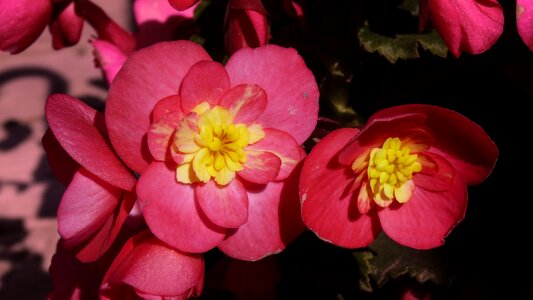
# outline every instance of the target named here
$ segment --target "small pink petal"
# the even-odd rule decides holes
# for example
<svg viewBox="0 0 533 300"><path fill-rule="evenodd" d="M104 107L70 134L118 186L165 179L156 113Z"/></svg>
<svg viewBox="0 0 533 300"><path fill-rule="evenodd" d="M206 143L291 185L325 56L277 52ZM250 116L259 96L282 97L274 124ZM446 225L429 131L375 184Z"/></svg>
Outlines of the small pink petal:
<svg viewBox="0 0 533 300"><path fill-rule="evenodd" d="M533 1L529 0L517 0L516 5L516 19L518 32L521 38L530 50L533 51Z"/></svg>
<svg viewBox="0 0 533 300"><path fill-rule="evenodd" d="M0 50L9 52L13 55L24 50L32 44L40 35L50 21L52 13L52 2L49 0L20 0L16 1L0 1L0 20L2 20L2 26L0 26Z"/></svg>
<svg viewBox="0 0 533 300"><path fill-rule="evenodd" d="M184 77L180 87L181 106L184 113L188 113L197 105L204 102L208 102L213 107L218 103L219 99L230 87L230 83L228 75L222 64L210 61L201 61L192 66Z"/></svg>
<svg viewBox="0 0 533 300"><path fill-rule="evenodd" d="M62 49L62 48L74 45L79 41L81 34L84 22L83 18L77 15L75 9L75 2L71 2L65 7L61 10L49 26L50 30L52 34L52 42L54 49ZM57 3L56 6L60 6Z"/></svg>
<svg viewBox="0 0 533 300"><path fill-rule="evenodd" d="M429 3L430 18L432 23L454 56L459 57L462 51L472 54L478 54L484 52L494 45L499 38L503 31L504 20L503 9L497 0L465 0L459 1L437 0L431 0Z"/></svg>
<svg viewBox="0 0 533 300"><path fill-rule="evenodd" d="M290 134L273 128L264 128L265 137L257 143L250 145L246 148L248 150L269 152L275 154L281 161L281 167L275 180L282 180L288 177L300 161L300 154L301 148Z"/></svg>
<svg viewBox="0 0 533 300"><path fill-rule="evenodd" d="M250 124L258 118L263 112L267 104L267 96L264 90L257 85L247 84L241 84L232 88L223 95L218 105L227 108L235 115L234 119L234 123L239 123Z"/></svg>
<svg viewBox="0 0 533 300"><path fill-rule="evenodd" d="M267 44L269 37L269 23L267 17L267 13L260 0L230 0L226 12L224 27L225 48L228 53L231 54L240 49L246 47L256 48Z"/></svg>
<svg viewBox="0 0 533 300"><path fill-rule="evenodd" d="M272 254L279 253L303 231L304 227L301 220L298 197L297 185L300 172L295 170L288 179L282 182L271 182L264 186L250 185L245 186L248 192L249 205L248 212L248 221L237 229L229 232L226 238L218 246L220 250L229 256L238 259L250 261L255 261Z"/></svg>
<svg viewBox="0 0 533 300"><path fill-rule="evenodd" d="M440 246L443 244L446 237L451 231L464 217L467 205L467 192L466 185L460 176L456 176L453 185L449 190L442 192L434 192L420 187L416 187L411 198L407 203L392 205L378 212L379 218L384 231L393 240L402 245L417 249L429 249Z"/></svg>
<svg viewBox="0 0 533 300"><path fill-rule="evenodd" d="M162 117L170 113L179 112L181 113L180 97L177 95L173 95L166 97L157 102L152 112L152 123L158 122Z"/></svg>
<svg viewBox="0 0 533 300"><path fill-rule="evenodd" d="M80 167L78 163L72 159L69 155L61 146L49 128L42 137L42 145L46 152L48 165L49 165L53 174L57 178L66 186L71 182L74 175Z"/></svg>
<svg viewBox="0 0 533 300"><path fill-rule="evenodd" d="M151 124L151 112L158 101L165 97L177 94L182 79L192 65L201 60L210 60L208 55L200 45L189 41L177 41L173 42L164 42L139 50L130 56L110 87L106 105L106 121L111 141L116 150L130 168L141 174L152 159L145 141L145 135Z"/></svg>
<svg viewBox="0 0 533 300"><path fill-rule="evenodd" d="M171 6L180 11L186 10L198 2L200 0L168 0Z"/></svg>
<svg viewBox="0 0 533 300"><path fill-rule="evenodd" d="M172 142L176 128L183 117L183 114L180 112L176 112L165 115L157 122L153 124L147 134L148 146L152 155L156 160L163 161L172 159L170 151L170 145Z"/></svg>
<svg viewBox="0 0 533 300"><path fill-rule="evenodd" d="M178 296L192 289L203 280L204 272L204 260L202 255L185 253L175 250L157 239L148 231L144 231L134 236L126 243L109 269L104 279L102 289L123 284L133 287L138 294L159 296L158 297L169 299L174 296Z"/></svg>
<svg viewBox="0 0 533 300"><path fill-rule="evenodd" d="M175 169L169 169L163 162L153 162L141 176L137 185L137 192L146 222L154 235L178 250L195 253L199 253L207 251L218 245L225 235L225 229L219 227L208 220L196 203L193 186L188 184L177 183L175 175Z"/></svg>
<svg viewBox="0 0 533 300"><path fill-rule="evenodd" d="M379 224L375 214L361 214L358 209L357 197L359 192L347 193L355 179L355 175L349 166L338 163L336 156L343 147L358 133L357 129L346 128L333 131L318 143L304 161L300 182L300 196L302 208L302 218L307 227L314 232L319 238L339 246L349 248L366 247L373 241L380 231Z"/></svg>
<svg viewBox="0 0 533 300"><path fill-rule="evenodd" d="M226 65L226 69L233 85L246 84L256 84L266 91L268 103L264 113L255 121L264 127L275 128L289 133L294 137L298 144L302 144L310 135L316 126L318 111L318 87L313 74L307 67L304 61L294 49L281 47L273 45L267 45L255 49L243 48L232 55Z"/></svg>
<svg viewBox="0 0 533 300"><path fill-rule="evenodd" d="M53 133L63 148L73 159L90 172L107 182L117 187L127 190L133 189L136 179L123 164L114 152L108 141L99 130L103 127L103 116L99 113L82 102L67 95L60 94L56 94L49 97L46 104L46 115L48 123Z"/></svg>
<svg viewBox="0 0 533 300"><path fill-rule="evenodd" d="M69 246L78 244L94 234L106 221L112 214L119 202L122 192L123 191L105 182L82 168L76 174L63 195L58 210L58 231L61 236Z"/></svg>
<svg viewBox="0 0 533 300"><path fill-rule="evenodd" d="M111 43L104 40L96 39L91 42L94 49L94 53L96 61L98 65L102 70L108 83L111 84L119 70L121 69L127 58L127 55L120 49Z"/></svg>
<svg viewBox="0 0 533 300"><path fill-rule="evenodd" d="M422 165L422 172L414 174L413 181L417 187L425 188L425 189L433 191L445 191L453 187L455 177L457 172L450 162L443 157L435 153L430 152L418 153L418 160Z"/></svg>
<svg viewBox="0 0 533 300"><path fill-rule="evenodd" d="M103 225L98 230L95 235L85 242L79 247L76 248L76 256L80 261L85 263L90 262L94 262L100 259L111 248L118 236L135 203L136 195L133 193L124 192L119 204Z"/></svg>
<svg viewBox="0 0 533 300"><path fill-rule="evenodd" d="M248 216L248 198L246 190L239 180L235 179L225 186L220 186L212 180L204 184L197 185L195 188L195 194L199 205L206 217L215 224L224 228L236 228L247 222Z"/></svg>
<svg viewBox="0 0 533 300"><path fill-rule="evenodd" d="M276 179L280 171L281 166L282 162L280 158L276 155L272 153L265 151L246 151L247 161L243 164L244 169L238 172L237 175L245 180L249 182L260 184L265 184Z"/></svg>

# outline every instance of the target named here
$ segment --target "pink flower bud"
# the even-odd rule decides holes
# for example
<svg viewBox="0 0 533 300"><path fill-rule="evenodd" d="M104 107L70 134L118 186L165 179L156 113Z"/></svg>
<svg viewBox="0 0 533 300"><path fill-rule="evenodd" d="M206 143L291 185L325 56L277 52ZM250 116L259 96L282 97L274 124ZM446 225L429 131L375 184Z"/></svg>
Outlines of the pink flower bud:
<svg viewBox="0 0 533 300"><path fill-rule="evenodd" d="M227 8L225 20L225 46L228 53L231 54L240 49L246 47L250 47L254 48L264 45L268 42L269 34L267 15L263 5L260 0L245 1L243 0L230 0Z"/></svg>

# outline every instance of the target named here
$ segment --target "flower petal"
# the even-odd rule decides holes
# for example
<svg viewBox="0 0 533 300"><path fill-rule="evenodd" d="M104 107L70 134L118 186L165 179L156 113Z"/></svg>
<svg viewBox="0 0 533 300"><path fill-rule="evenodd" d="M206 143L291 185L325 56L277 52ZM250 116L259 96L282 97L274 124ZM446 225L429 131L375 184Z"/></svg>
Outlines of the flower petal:
<svg viewBox="0 0 533 300"><path fill-rule="evenodd" d="M167 97L166 97L157 102L157 103L153 109L152 114L152 123L156 123L164 116L170 113L178 112L182 113L180 103L181 103L179 95L172 95Z"/></svg>
<svg viewBox="0 0 533 300"><path fill-rule="evenodd" d="M236 228L245 223L248 218L248 196L244 187L240 181L235 179L225 186L221 186L217 184L212 180L204 184L195 186L195 194L199 205L206 217L215 224L224 228Z"/></svg>
<svg viewBox="0 0 533 300"><path fill-rule="evenodd" d="M95 60L99 66L102 70L108 83L111 84L119 70L121 69L127 58L127 55L120 49L111 43L104 40L96 39L91 42L94 49Z"/></svg>
<svg viewBox="0 0 533 300"><path fill-rule="evenodd" d="M108 127L110 138L117 152L132 169L140 174L147 167L151 159L147 146L144 140L146 133L151 125L150 115L155 104L164 97L177 94L182 79L192 65L201 60L211 60L201 46L189 41L176 41L174 42L163 42L140 50L130 56L114 80L110 88L106 104L106 123Z"/></svg>
<svg viewBox="0 0 533 300"><path fill-rule="evenodd" d="M124 165L117 156L104 136L102 130L105 130L102 115L79 100L67 95L60 94L56 94L49 97L46 104L46 115L48 123L53 133L63 148L73 159L90 172L107 182L117 187L127 190L133 189L136 179Z"/></svg>
<svg viewBox="0 0 533 300"><path fill-rule="evenodd" d="M495 44L503 31L504 20L503 9L497 0L465 0L459 1L437 0L429 1L430 18L432 23L454 56L458 57L464 51L471 54L478 54L484 52Z"/></svg>
<svg viewBox="0 0 533 300"><path fill-rule="evenodd" d="M52 37L52 44L54 49L62 49L62 48L74 45L79 41L84 23L84 19L77 15L75 9L75 2L71 2L61 9L61 11L57 11L57 7L61 4L55 4L56 16L49 26Z"/></svg>
<svg viewBox="0 0 533 300"><path fill-rule="evenodd" d="M115 285L126 284L132 286L135 290L144 294L163 296L177 296L193 288L203 280L204 272L204 260L202 256L198 254L194 254L184 253L173 249L157 239L149 231L144 231L134 236L126 243L109 269L105 277L103 286L104 290L108 285Z"/></svg>
<svg viewBox="0 0 533 300"><path fill-rule="evenodd" d="M74 175L80 167L78 163L72 159L69 155L61 146L49 128L42 137L42 145L46 152L48 165L49 165L53 174L57 178L66 186L71 182Z"/></svg>
<svg viewBox="0 0 533 300"><path fill-rule="evenodd" d="M432 191L444 191L452 188L456 174L455 168L445 158L435 153L426 152L418 154L418 160L422 166L422 171L413 175L413 181L415 185Z"/></svg>
<svg viewBox="0 0 533 300"><path fill-rule="evenodd" d="M52 14L52 2L48 0L21 0L17 1L0 1L0 20L2 20L2 26L0 26L0 49L14 54L18 53L24 50L34 42L41 34L49 22Z"/></svg>
<svg viewBox="0 0 533 300"><path fill-rule="evenodd" d="M300 182L300 196L302 208L302 218L307 227L314 232L319 238L339 246L349 248L367 247L379 233L379 224L375 215L359 213L358 206L359 189L354 193L348 193L355 179L355 175L349 166L343 165L338 162L336 156L342 148L358 133L357 129L346 128L333 131L318 143L304 161Z"/></svg>
<svg viewBox="0 0 533 300"><path fill-rule="evenodd" d="M186 10L198 2L200 0L168 0L171 6L180 11Z"/></svg>
<svg viewBox="0 0 533 300"><path fill-rule="evenodd" d="M220 243L218 247L223 252L229 256L238 259L250 261L256 261L266 256L280 252L301 233L304 229L301 219L297 191L297 183L300 172L295 170L291 176L286 181L280 182L271 182L266 185L259 186L247 184L245 186L248 192L249 205L248 212L248 221L237 229L230 231L225 240Z"/></svg>
<svg viewBox="0 0 533 300"><path fill-rule="evenodd" d="M273 128L264 128L265 137L256 143L248 146L245 150L262 151L269 152L275 154L281 161L281 167L275 180L282 180L288 177L300 161L301 160L300 155L301 148L290 134Z"/></svg>
<svg viewBox="0 0 533 300"><path fill-rule="evenodd" d="M183 114L180 112L176 112L165 115L157 122L153 124L147 134L147 138L148 146L152 155L156 160L163 161L168 160L172 160L170 149L170 145L173 141L172 138L174 135L176 128L183 117Z"/></svg>
<svg viewBox="0 0 533 300"><path fill-rule="evenodd" d="M316 125L318 112L318 88L314 76L294 49L284 48L274 45L268 45L254 49L244 48L234 53L226 64L226 69L233 85L244 84L256 84L266 91L268 103L264 112L256 121L264 127L275 128L289 133L294 137L298 144L302 144L310 135Z"/></svg>
<svg viewBox="0 0 533 300"><path fill-rule="evenodd" d="M58 210L58 229L59 233L66 243L66 245L72 246L78 244L96 232L97 229L103 225L112 214L119 202L123 191L109 184L82 168L74 176L72 181L63 195Z"/></svg>
<svg viewBox="0 0 533 300"><path fill-rule="evenodd" d="M369 122L374 119L383 119L390 118L396 115L404 115L408 113L420 114L425 116L423 127L433 138L433 140L431 152L439 154L448 160L451 164L461 175L469 185L481 183L491 172L496 162L498 155L498 148L486 133L481 127L464 116L454 111L445 108L429 105L412 104L398 106L382 110L372 116Z"/></svg>
<svg viewBox="0 0 533 300"><path fill-rule="evenodd" d="M276 179L280 171L280 168L282 163L280 158L276 155L272 153L265 151L251 151L246 151L247 159L245 164L243 165L244 169L238 172L237 175L245 180L249 182L260 184L265 184Z"/></svg>
<svg viewBox="0 0 533 300"><path fill-rule="evenodd" d="M517 0L516 7L516 19L518 32L521 38L530 50L533 51L533 2L529 0Z"/></svg>
<svg viewBox="0 0 533 300"><path fill-rule="evenodd" d="M224 94L220 100L219 105L229 109L234 116L234 123L239 123L250 124L258 118L263 112L267 104L267 96L264 90L257 85L249 84L241 84L232 88Z"/></svg>
<svg viewBox="0 0 533 300"><path fill-rule="evenodd" d="M446 237L451 231L464 217L467 205L467 191L465 182L458 176L456 176L453 185L449 190L442 192L436 192L416 187L410 200L404 204L394 204L377 212L384 231L393 240L402 245L417 249L429 249L440 246L443 244Z"/></svg>
<svg viewBox="0 0 533 300"><path fill-rule="evenodd" d="M183 79L180 88L181 106L184 113L187 114L200 103L208 102L212 108L218 103L219 99L226 91L230 89L230 80L224 66L219 63L210 61L202 61L193 65Z"/></svg>
<svg viewBox="0 0 533 300"><path fill-rule="evenodd" d="M217 246L224 237L226 230L213 224L207 218L196 204L193 185L178 183L175 178L175 170L170 169L162 162L153 162L141 176L137 185L137 192L145 219L151 231L160 239L176 249L187 252L198 253L207 251Z"/></svg>

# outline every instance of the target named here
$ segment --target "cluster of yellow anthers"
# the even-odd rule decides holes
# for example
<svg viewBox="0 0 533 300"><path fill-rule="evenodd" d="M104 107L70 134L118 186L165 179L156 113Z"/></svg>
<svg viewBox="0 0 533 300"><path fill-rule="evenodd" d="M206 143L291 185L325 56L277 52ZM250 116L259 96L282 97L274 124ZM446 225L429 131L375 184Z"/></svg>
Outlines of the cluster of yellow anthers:
<svg viewBox="0 0 533 300"><path fill-rule="evenodd" d="M213 178L218 185L227 185L235 176L236 172L243 170L243 165L247 159L245 147L260 140L265 136L261 125L255 124L248 126L241 123L233 124L234 113L229 110L219 106L211 107L206 101L194 107L192 114L184 118L179 124L173 145L178 152L184 155L182 162L178 165L176 175L177 180L182 183L207 182Z"/></svg>

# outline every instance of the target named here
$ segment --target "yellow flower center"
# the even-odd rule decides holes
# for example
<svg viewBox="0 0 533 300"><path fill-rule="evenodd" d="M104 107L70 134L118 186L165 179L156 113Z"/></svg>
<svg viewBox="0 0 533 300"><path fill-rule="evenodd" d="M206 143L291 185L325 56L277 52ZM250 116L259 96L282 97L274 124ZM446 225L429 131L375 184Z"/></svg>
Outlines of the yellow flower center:
<svg viewBox="0 0 533 300"><path fill-rule="evenodd" d="M185 118L181 121L175 136L174 146L177 152L184 155L183 161L178 164L176 175L177 180L182 183L207 182L213 178L219 185L226 185L235 177L235 173L243 169L243 165L246 161L245 147L262 139L264 133L260 125L254 124L249 127L241 123L233 124L234 117L230 111L222 107L216 106L211 109L208 103L204 102L196 106L193 110L196 114Z"/></svg>
<svg viewBox="0 0 533 300"><path fill-rule="evenodd" d="M370 153L367 171L372 197L376 203L381 206L384 201L388 202L394 199L401 203L407 202L411 196L412 190L412 181L413 173L420 172L422 167L418 160L417 154L410 154L410 150L408 146L402 146L402 141L398 138L388 138L381 148L373 148Z"/></svg>

